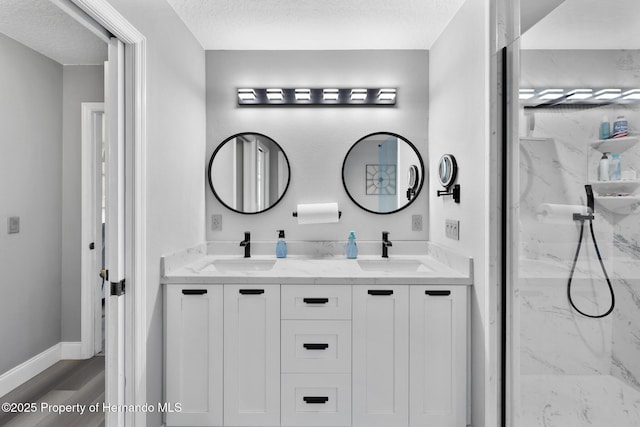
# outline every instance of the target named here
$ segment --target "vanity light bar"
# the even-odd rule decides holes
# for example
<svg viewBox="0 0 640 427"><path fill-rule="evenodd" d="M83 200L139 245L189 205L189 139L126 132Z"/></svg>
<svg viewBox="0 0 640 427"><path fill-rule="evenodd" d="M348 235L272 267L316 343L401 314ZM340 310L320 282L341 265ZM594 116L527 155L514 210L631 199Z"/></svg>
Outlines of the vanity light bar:
<svg viewBox="0 0 640 427"><path fill-rule="evenodd" d="M521 88L519 91L519 100L526 106L533 106L546 107L564 103L594 105L616 103L634 103L640 101L640 89L636 88L579 88L566 91L564 89L552 88L543 88L539 89L531 88Z"/></svg>
<svg viewBox="0 0 640 427"><path fill-rule="evenodd" d="M340 106L393 106L396 102L397 92L396 88L302 88L237 88L238 106L274 106L278 105L295 106L327 106L331 105Z"/></svg>

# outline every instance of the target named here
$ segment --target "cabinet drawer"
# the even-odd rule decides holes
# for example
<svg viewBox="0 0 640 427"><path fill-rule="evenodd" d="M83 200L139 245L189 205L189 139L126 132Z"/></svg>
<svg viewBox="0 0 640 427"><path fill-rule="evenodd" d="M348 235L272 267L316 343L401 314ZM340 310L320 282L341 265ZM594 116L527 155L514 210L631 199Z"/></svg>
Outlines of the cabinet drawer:
<svg viewBox="0 0 640 427"><path fill-rule="evenodd" d="M281 342L282 372L291 373L349 373L351 368L351 322L347 320L282 320L281 325Z"/></svg>
<svg viewBox="0 0 640 427"><path fill-rule="evenodd" d="M282 285L281 291L282 299L281 305L283 319L351 319L351 286L347 285Z"/></svg>
<svg viewBox="0 0 640 427"><path fill-rule="evenodd" d="M281 416L282 426L295 427L310 426L327 427L351 425L351 378L349 374L283 374L281 387L282 393L282 401Z"/></svg>

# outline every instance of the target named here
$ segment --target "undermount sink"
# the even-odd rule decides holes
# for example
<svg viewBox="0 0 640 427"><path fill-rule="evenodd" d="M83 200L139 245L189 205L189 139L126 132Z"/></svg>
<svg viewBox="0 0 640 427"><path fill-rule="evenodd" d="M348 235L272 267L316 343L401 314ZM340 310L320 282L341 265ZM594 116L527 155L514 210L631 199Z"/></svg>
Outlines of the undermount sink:
<svg viewBox="0 0 640 427"><path fill-rule="evenodd" d="M421 262L417 260L407 259L379 259L375 260L357 260L359 267L364 271L396 272L419 272L417 271L425 272L432 270L426 266Z"/></svg>
<svg viewBox="0 0 640 427"><path fill-rule="evenodd" d="M224 259L216 260L211 264L219 271L265 271L270 270L274 267L276 260L259 260L247 258L243 258L241 259Z"/></svg>

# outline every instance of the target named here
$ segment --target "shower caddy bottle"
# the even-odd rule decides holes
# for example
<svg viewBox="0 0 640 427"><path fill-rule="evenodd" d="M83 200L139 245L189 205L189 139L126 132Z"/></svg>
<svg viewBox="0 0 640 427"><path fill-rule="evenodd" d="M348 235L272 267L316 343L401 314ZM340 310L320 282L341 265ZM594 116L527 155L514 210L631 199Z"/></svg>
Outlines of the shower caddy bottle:
<svg viewBox="0 0 640 427"><path fill-rule="evenodd" d="M598 173L598 180L601 181L608 181L609 179L609 159L607 155L608 153L605 152L599 162Z"/></svg>
<svg viewBox="0 0 640 427"><path fill-rule="evenodd" d="M609 177L611 181L617 181L621 180L621 163L620 154L615 153L611 155L611 160L609 166Z"/></svg>

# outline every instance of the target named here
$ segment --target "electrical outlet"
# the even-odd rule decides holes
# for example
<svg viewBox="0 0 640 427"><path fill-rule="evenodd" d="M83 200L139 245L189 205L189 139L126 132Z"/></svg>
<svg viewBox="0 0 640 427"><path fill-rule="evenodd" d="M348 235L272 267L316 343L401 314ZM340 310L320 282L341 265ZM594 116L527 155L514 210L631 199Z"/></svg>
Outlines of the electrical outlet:
<svg viewBox="0 0 640 427"><path fill-rule="evenodd" d="M8 220L8 234L12 234L19 233L20 231L20 217L15 216L13 217L9 217Z"/></svg>
<svg viewBox="0 0 640 427"><path fill-rule="evenodd" d="M421 215L412 215L412 231L422 231L423 225L423 216Z"/></svg>
<svg viewBox="0 0 640 427"><path fill-rule="evenodd" d="M214 214L210 217L212 218L211 226L211 230L214 231L221 231L222 229L222 215L220 214Z"/></svg>
<svg viewBox="0 0 640 427"><path fill-rule="evenodd" d="M460 225L459 220L455 220L447 219L445 221L445 233L446 237L456 240L460 240L459 233L459 229Z"/></svg>

